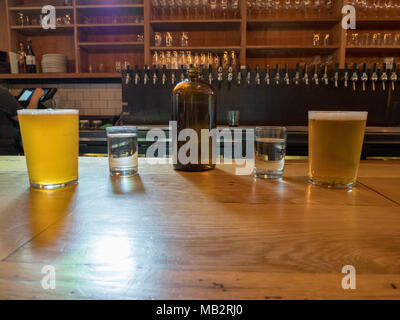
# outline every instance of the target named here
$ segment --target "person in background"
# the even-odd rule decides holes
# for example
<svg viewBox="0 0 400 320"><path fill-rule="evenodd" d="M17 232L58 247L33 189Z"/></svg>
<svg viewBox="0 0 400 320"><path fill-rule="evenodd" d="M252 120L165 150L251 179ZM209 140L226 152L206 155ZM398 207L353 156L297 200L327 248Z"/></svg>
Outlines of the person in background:
<svg viewBox="0 0 400 320"><path fill-rule="evenodd" d="M15 97L12 96L7 89L0 88L0 155L16 155L22 151L19 145L19 131L17 127L18 120L17 111L23 108L23 106L19 104ZM39 100L46 94L41 88L37 88L32 95L29 105L28 104L27 109L37 109L39 104Z"/></svg>

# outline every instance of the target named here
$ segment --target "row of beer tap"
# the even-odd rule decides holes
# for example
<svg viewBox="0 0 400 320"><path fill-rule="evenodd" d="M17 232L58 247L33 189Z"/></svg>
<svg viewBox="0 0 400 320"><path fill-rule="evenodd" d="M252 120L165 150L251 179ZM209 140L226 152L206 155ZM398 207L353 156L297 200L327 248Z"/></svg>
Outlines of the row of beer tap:
<svg viewBox="0 0 400 320"><path fill-rule="evenodd" d="M277 85L313 85L317 86L321 85L339 87L351 87L355 92L358 88L365 92L369 84L374 92L379 86L385 92L389 86L394 92L396 83L399 80L396 69L396 64L392 62L390 70L387 67L386 63L382 63L382 69L378 68L378 64L374 63L372 69L368 69L365 62L360 70L356 62L353 65L351 70L346 62L344 69L339 69L339 64L336 64L335 69L329 69L327 64L320 66L317 64L310 65L305 64L301 69L299 62L294 70L289 70L287 63L282 69L277 63L273 70L268 64L263 70L257 65L255 69L248 67L238 67L235 71L231 65L225 70L221 66L214 70L211 65L207 68L200 66L200 79L212 85L220 85L225 81L230 85L234 84L239 85L264 85L268 86ZM124 74L124 81L126 85L130 84L137 85L175 85L187 78L187 69L183 64L179 70L167 70L165 66L160 69L155 66L151 69L146 65L142 71L137 65L132 71L129 66Z"/></svg>

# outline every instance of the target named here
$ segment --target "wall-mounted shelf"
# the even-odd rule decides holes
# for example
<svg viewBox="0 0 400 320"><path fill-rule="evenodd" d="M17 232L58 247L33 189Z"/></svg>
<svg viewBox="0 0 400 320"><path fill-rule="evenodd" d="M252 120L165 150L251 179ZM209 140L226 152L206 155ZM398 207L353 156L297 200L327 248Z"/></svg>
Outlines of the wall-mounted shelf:
<svg viewBox="0 0 400 320"><path fill-rule="evenodd" d="M180 51L211 52L236 51L240 53L240 64L249 66L280 63L289 63L292 68L296 62L331 61L343 67L347 57L350 61L385 57L400 57L400 46L388 46L346 47L346 31L341 28L341 8L345 0L335 1L334 11L328 16L303 18L296 13L285 14L280 17L270 16L248 16L247 1L243 0L236 19L232 14L228 18L205 16L190 16L185 19L168 17L169 10L165 10L166 16L161 19L151 17L154 13L151 0L117 0L113 1L93 0L73 0L71 6L62 6L63 0L47 0L46 4L54 5L58 12L72 14L74 23L70 25L59 25L56 30L44 30L39 26L15 26L16 12L22 12L40 15L42 0L5 0L0 2L0 27L7 31L4 37L0 36L0 50L17 52L18 41L32 40L39 65L43 53L62 53L68 57L68 69L71 73L71 77L90 76L86 71L102 63L108 73L100 73L95 76L104 77L114 72L116 61L129 61L131 65L152 65L152 51ZM357 27L372 33L376 30L391 30L392 34L400 32L400 17L357 17ZM174 47L154 46L154 32L173 32ZM315 32L320 33L321 37L328 32L331 36L329 46L312 46L312 37ZM189 47L175 46L180 44L180 34L184 31L189 32ZM123 17L116 23L110 23L110 16ZM131 15L139 18L140 23L128 22ZM21 75L16 77L42 77L41 73L36 75ZM66 77L55 73L52 77ZM137 42L143 36L144 42Z"/></svg>

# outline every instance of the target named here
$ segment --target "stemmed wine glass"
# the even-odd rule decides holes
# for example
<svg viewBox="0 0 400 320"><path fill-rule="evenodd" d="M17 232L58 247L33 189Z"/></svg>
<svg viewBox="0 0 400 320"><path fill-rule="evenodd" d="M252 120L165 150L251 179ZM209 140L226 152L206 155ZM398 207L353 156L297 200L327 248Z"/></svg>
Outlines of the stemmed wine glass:
<svg viewBox="0 0 400 320"><path fill-rule="evenodd" d="M206 16L208 4L208 0L201 0L201 2L203 10L203 16Z"/></svg>
<svg viewBox="0 0 400 320"><path fill-rule="evenodd" d="M215 13L217 9L217 0L210 0L210 7L212 14L213 18L215 18Z"/></svg>
<svg viewBox="0 0 400 320"><path fill-rule="evenodd" d="M239 8L239 0L231 0L231 8L233 12L235 18L237 17L237 13Z"/></svg>
<svg viewBox="0 0 400 320"><path fill-rule="evenodd" d="M170 9L170 17L172 18L174 14L174 10L175 0L168 0L168 4Z"/></svg>
<svg viewBox="0 0 400 320"><path fill-rule="evenodd" d="M157 14L157 10L159 9L160 5L158 0L152 0L153 14L155 17Z"/></svg>
<svg viewBox="0 0 400 320"><path fill-rule="evenodd" d="M286 12L287 15L289 15L290 11L292 8L291 0L285 0L284 3L284 8Z"/></svg>
<svg viewBox="0 0 400 320"><path fill-rule="evenodd" d="M178 16L181 17L183 4L183 0L175 0L176 5L178 8Z"/></svg>
<svg viewBox="0 0 400 320"><path fill-rule="evenodd" d="M164 18L165 14L165 10L167 7L167 0L159 0L160 5L161 7L162 15Z"/></svg>
<svg viewBox="0 0 400 320"><path fill-rule="evenodd" d="M307 18L309 14L309 9L311 2L311 0L304 0L304 13Z"/></svg>
<svg viewBox="0 0 400 320"><path fill-rule="evenodd" d="M256 0L255 3L255 7L257 10L257 14L260 15L261 15L263 8L263 1L261 0Z"/></svg>
<svg viewBox="0 0 400 320"><path fill-rule="evenodd" d="M198 15L198 8L200 4L200 0L192 0L193 5L195 14L195 17L199 16Z"/></svg>
<svg viewBox="0 0 400 320"><path fill-rule="evenodd" d="M221 8L224 19L226 17L226 13L228 8L228 0L221 0Z"/></svg>
<svg viewBox="0 0 400 320"><path fill-rule="evenodd" d="M184 2L186 9L187 17L188 17L190 16L190 12L191 0L184 0Z"/></svg>

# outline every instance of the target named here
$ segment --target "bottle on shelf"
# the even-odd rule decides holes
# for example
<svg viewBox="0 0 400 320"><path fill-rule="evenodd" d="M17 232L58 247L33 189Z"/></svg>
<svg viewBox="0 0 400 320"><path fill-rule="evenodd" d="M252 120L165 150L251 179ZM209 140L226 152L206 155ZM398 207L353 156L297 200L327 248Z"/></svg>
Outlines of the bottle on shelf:
<svg viewBox="0 0 400 320"><path fill-rule="evenodd" d="M32 45L32 41L30 40L29 39L27 43L26 60L26 69L28 73L36 73L36 61L35 56Z"/></svg>
<svg viewBox="0 0 400 320"><path fill-rule="evenodd" d="M188 171L202 171L216 168L213 159L216 155L215 148L217 147L210 136L208 145L203 145L201 131L202 129L211 130L216 128L216 94L213 88L206 83L200 81L200 71L196 68L190 67L188 73L188 79L176 85L172 92L172 121L176 121L177 134L175 138L179 137L180 132L185 129L190 129L196 132L198 140L190 142L197 142L197 150L187 149L188 142L184 141L175 141L177 148L173 149L174 169ZM202 154L202 148L208 148L208 155L205 155L204 149ZM181 148L188 152L180 152ZM181 158L185 155L185 159Z"/></svg>
<svg viewBox="0 0 400 320"><path fill-rule="evenodd" d="M25 45L21 40L18 44L19 49L17 53L18 53L18 69L19 73L25 73L27 72L26 67L26 58Z"/></svg>

